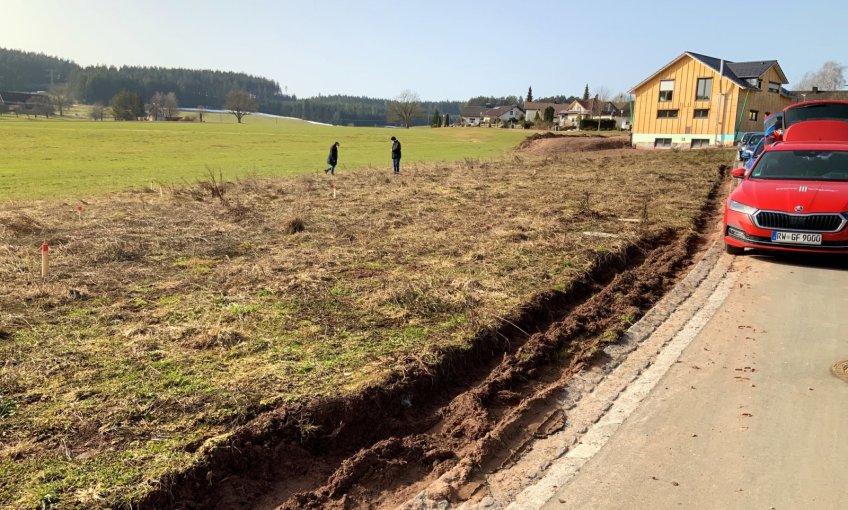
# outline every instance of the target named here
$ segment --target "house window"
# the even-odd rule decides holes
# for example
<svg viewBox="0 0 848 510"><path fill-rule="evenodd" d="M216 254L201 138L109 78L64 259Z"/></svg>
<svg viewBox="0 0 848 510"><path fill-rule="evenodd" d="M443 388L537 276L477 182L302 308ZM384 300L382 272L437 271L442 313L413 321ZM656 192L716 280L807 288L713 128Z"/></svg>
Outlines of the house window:
<svg viewBox="0 0 848 510"><path fill-rule="evenodd" d="M768 91L770 92L779 93L780 91L780 84L778 83L773 82L769 82L768 87Z"/></svg>
<svg viewBox="0 0 848 510"><path fill-rule="evenodd" d="M672 109L665 109L661 110L657 110L657 118L677 118L678 116L678 110L676 109L670 110Z"/></svg>
<svg viewBox="0 0 848 510"><path fill-rule="evenodd" d="M756 78L749 78L745 80L748 84L759 89L763 88L762 87L762 79Z"/></svg>
<svg viewBox="0 0 848 510"><path fill-rule="evenodd" d="M711 96L712 84L712 78L697 78L696 96L696 100L710 100Z"/></svg>
<svg viewBox="0 0 848 510"><path fill-rule="evenodd" d="M659 101L670 101L672 100L674 85L674 80L660 80L660 86Z"/></svg>
<svg viewBox="0 0 848 510"><path fill-rule="evenodd" d="M694 111L693 118L698 119L705 119L709 117L709 109L695 109Z"/></svg>
<svg viewBox="0 0 848 510"><path fill-rule="evenodd" d="M672 139L670 138L655 138L654 148L655 147L671 147Z"/></svg>
<svg viewBox="0 0 848 510"><path fill-rule="evenodd" d="M705 139L697 139L693 138L691 141L691 148L696 148L705 147L709 146L710 142L709 138Z"/></svg>
<svg viewBox="0 0 848 510"><path fill-rule="evenodd" d="M750 110L749 115L749 120L752 121L757 121L759 112L758 110Z"/></svg>

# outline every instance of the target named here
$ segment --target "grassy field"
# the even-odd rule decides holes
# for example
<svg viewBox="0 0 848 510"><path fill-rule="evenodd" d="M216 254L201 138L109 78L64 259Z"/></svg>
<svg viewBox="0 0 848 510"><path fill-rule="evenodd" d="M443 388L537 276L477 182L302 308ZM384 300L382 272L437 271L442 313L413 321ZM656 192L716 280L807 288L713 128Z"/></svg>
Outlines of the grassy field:
<svg viewBox="0 0 848 510"><path fill-rule="evenodd" d="M35 198L80 198L134 186L149 186L152 181L164 184L194 182L208 174L208 169L229 179L250 176L277 176L318 172L324 168L330 145L337 140L341 143L338 171L369 167L391 169L389 136L396 135L403 144L403 163L462 160L466 158L495 158L517 145L528 133L522 130L489 129L427 128L406 129L337 127L310 124L302 121L249 115L242 125L235 124L231 115L209 114L207 123L176 122L170 123L15 119L11 115L0 116L0 134L3 156L0 160L0 201Z"/></svg>
<svg viewBox="0 0 848 510"><path fill-rule="evenodd" d="M0 489L0 508L123 508L157 485L163 474L185 469L223 438L265 410L323 395L350 394L376 384L411 363L437 364L445 347L465 347L476 332L497 324L533 296L549 289L564 289L595 260L642 236L670 229L688 232L716 178L715 168L729 158L727 151L649 152L619 150L534 157L518 154L496 160L407 164L400 179L379 168L342 173L333 180L321 173L270 179L251 178L225 184L211 181L153 191L145 188L89 198L79 218L72 205L60 206L54 201L19 201L0 204ZM324 141L340 138L344 152L387 153L387 136L398 131L414 155L461 157L488 136L507 147L512 133L499 130L354 130L316 127L310 136L274 126L86 125L10 123L1 127L22 140L48 130L87 153L98 150L98 135L117 165L136 164L160 180L138 139L168 163L160 143L172 149L230 144L266 157L269 171L291 146L323 152ZM52 246L52 276L41 281L38 245L45 240ZM197 177L203 170L183 166L185 179ZM65 186L86 190L70 176ZM118 140L134 140L132 151ZM85 184L104 190L94 179Z"/></svg>

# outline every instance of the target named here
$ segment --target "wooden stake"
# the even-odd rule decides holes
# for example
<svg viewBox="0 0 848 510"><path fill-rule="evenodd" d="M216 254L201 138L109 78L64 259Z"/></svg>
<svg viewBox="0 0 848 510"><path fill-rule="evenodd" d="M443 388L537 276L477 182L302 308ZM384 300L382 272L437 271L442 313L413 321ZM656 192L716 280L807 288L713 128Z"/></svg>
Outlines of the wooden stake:
<svg viewBox="0 0 848 510"><path fill-rule="evenodd" d="M76 208L76 209L78 216L78 221L82 222L82 206L80 205L79 204Z"/></svg>
<svg viewBox="0 0 848 510"><path fill-rule="evenodd" d="M48 253L50 248L46 242L41 245L42 259L42 279L46 278L48 274L49 264L49 257Z"/></svg>
<svg viewBox="0 0 848 510"><path fill-rule="evenodd" d="M336 196L336 187L334 183L332 183L333 197L335 200Z"/></svg>

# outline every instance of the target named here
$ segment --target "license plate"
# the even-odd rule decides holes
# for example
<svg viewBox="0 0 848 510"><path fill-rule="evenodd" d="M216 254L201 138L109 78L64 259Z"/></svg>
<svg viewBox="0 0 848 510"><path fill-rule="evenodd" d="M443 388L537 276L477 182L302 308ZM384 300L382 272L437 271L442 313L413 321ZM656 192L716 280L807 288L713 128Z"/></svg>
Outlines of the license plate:
<svg viewBox="0 0 848 510"><path fill-rule="evenodd" d="M773 231L771 238L773 242L780 243L796 244L815 245L821 245L822 239L821 234L806 233L788 232Z"/></svg>

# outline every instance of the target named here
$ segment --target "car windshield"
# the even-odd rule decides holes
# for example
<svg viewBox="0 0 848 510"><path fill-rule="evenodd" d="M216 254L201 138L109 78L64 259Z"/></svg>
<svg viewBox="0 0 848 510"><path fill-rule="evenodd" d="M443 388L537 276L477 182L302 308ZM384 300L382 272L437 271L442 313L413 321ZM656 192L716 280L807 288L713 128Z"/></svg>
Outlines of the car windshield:
<svg viewBox="0 0 848 510"><path fill-rule="evenodd" d="M751 177L759 179L798 180L848 181L848 151L804 150L770 151L763 153L751 172Z"/></svg>
<svg viewBox="0 0 848 510"><path fill-rule="evenodd" d="M757 134L756 135L752 135L748 140L746 145L752 146L753 145L763 138L763 135Z"/></svg>
<svg viewBox="0 0 848 510"><path fill-rule="evenodd" d="M848 121L848 104L840 103L820 103L788 108L784 112L784 127L787 128L792 125L799 122L813 120L841 120Z"/></svg>

